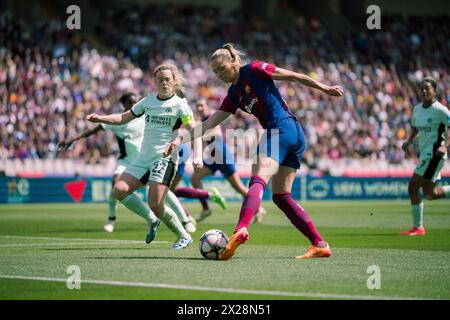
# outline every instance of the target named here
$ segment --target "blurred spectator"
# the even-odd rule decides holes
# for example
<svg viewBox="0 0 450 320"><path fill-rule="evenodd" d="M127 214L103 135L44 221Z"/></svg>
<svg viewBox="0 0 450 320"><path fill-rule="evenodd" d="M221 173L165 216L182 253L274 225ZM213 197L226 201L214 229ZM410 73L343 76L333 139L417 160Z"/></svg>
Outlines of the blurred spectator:
<svg viewBox="0 0 450 320"><path fill-rule="evenodd" d="M154 90L151 72L154 67L169 58L183 70L186 80L187 98L193 102L200 97L210 99L212 105L218 105L227 92L208 68L208 59L211 52L225 42L234 42L239 48L241 43L248 49L247 58L269 61L279 66L300 71L322 82L343 85L346 96L338 100L302 86L289 83L278 83L281 93L305 129L309 145L305 158L310 165L319 159L362 158L385 159L392 163L400 163L405 156L399 146L410 130L409 123L413 107L418 101L416 85L424 76L431 75L437 79L441 95L440 100L445 106L450 98L450 45L450 17L401 18L383 16L383 32L372 31L356 26L346 34L338 34L326 29L318 19L311 19L307 24L304 17L298 17L296 26L282 27L263 21L213 8L158 6L135 7L131 5L104 12L95 37L112 49L108 53L95 50L92 44L55 22L25 22L5 13L0 15L0 158L44 158L60 156L95 163L117 151L111 135L107 133L77 143L74 148L62 154L56 154L56 143L85 129L88 125L83 117L91 112L112 113L118 110L118 98L123 92L131 90L141 95ZM256 124L254 117L238 115L226 123L227 128L247 128Z"/></svg>

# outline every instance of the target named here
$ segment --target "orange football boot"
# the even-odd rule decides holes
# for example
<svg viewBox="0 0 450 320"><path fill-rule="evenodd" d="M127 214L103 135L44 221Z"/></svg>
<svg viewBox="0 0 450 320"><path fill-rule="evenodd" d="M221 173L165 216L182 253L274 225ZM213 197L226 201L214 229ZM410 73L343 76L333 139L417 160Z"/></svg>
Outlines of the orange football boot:
<svg viewBox="0 0 450 320"><path fill-rule="evenodd" d="M219 260L228 260L232 258L238 246L246 242L249 238L249 234L246 227L243 227L240 229L232 235L226 247L219 255Z"/></svg>
<svg viewBox="0 0 450 320"><path fill-rule="evenodd" d="M318 258L330 257L332 254L332 252L327 243L327 246L323 248L322 248L312 245L304 255L294 257L297 259L301 259Z"/></svg>

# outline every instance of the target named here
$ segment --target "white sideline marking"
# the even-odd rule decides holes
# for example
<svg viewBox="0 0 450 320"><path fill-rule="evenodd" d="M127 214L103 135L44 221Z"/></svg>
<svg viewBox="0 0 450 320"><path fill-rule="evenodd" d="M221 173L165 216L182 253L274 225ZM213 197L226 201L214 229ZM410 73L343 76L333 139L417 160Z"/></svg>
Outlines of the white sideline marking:
<svg viewBox="0 0 450 320"><path fill-rule="evenodd" d="M109 285L116 286L142 287L147 288L154 288L173 289L184 290L203 291L229 293L262 295L271 296L316 298L331 299L344 299L367 300L423 300L419 298L401 297L371 296L361 295L332 294L322 293L290 292L273 291L263 290L252 290L228 288L216 288L185 285L162 284L154 283L133 282L98 280L83 280L80 282L87 284ZM29 280L37 281L60 282L67 282L67 279L61 278L35 277L27 276L5 275L0 274L0 279L6 279Z"/></svg>
<svg viewBox="0 0 450 320"><path fill-rule="evenodd" d="M125 242L121 241L123 242L83 242L61 243L57 243L27 244L0 244L0 248L3 247L20 247L39 246L66 246L93 245L109 245L132 244L136 244L137 242L131 241L129 242ZM144 241L140 242L138 242L140 244L144 244ZM156 243L159 241L155 241L152 243Z"/></svg>
<svg viewBox="0 0 450 320"><path fill-rule="evenodd" d="M19 236L3 235L5 236L0 236L0 238L10 239L20 239L43 240L53 240L86 241L96 241L98 245L99 244L104 243L114 242L114 244L122 243L127 244L143 244L144 242L145 241L133 240L122 240L106 239L84 238L73 238L51 237L47 237L25 236ZM154 241L151 243L169 243L169 241ZM79 243L82 244L87 244L85 243ZM25 244L23 245L27 245L29 244Z"/></svg>

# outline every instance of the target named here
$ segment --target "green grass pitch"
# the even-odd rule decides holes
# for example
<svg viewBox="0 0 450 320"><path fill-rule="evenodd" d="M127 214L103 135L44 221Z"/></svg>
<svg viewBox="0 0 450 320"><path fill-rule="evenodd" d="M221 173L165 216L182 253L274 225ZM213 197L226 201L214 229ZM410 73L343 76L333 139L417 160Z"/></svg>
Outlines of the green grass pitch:
<svg viewBox="0 0 450 320"><path fill-rule="evenodd" d="M0 205L0 299L263 299L450 299L450 201L443 200L434 202L425 202L425 222L427 233L426 237L401 237L398 232L408 229L411 223L410 208L407 201L393 201L309 202L303 203L321 233L330 244L334 255L327 259L297 260L293 258L305 252L310 244L273 204L268 202L263 204L268 213L263 223L250 226L250 240L240 247L232 261L208 261L199 254L198 241L202 233L210 229L221 229L230 235L237 220L240 203L232 203L226 212L213 205L214 214L197 225L198 230L194 235L194 243L187 249L175 252L170 249L175 236L162 224L155 242L149 245L144 244L146 226L143 219L120 207L115 232L110 235L102 230L107 216L105 204L56 204ZM70 275L66 268L74 265L80 268L81 289L68 290L66 280ZM368 266L379 266L381 289L368 289ZM198 203L188 203L187 207L196 217L200 207Z"/></svg>

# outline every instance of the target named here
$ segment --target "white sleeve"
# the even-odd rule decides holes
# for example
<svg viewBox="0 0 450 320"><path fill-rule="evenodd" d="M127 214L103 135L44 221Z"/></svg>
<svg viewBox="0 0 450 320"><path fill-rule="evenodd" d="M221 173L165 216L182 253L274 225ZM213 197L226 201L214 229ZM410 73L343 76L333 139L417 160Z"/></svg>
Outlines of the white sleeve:
<svg viewBox="0 0 450 320"><path fill-rule="evenodd" d="M441 108L442 112L441 113L441 117L442 123L446 125L447 127L450 126L450 111L447 107L443 106L445 107Z"/></svg>
<svg viewBox="0 0 450 320"><path fill-rule="evenodd" d="M145 112L145 102L147 99L145 98L143 99L142 99L138 102L130 109L132 113L135 117L141 117Z"/></svg>
<svg viewBox="0 0 450 320"><path fill-rule="evenodd" d="M185 124L193 120L194 119L193 112L186 99L182 99L179 106L178 116L182 121L183 124Z"/></svg>

